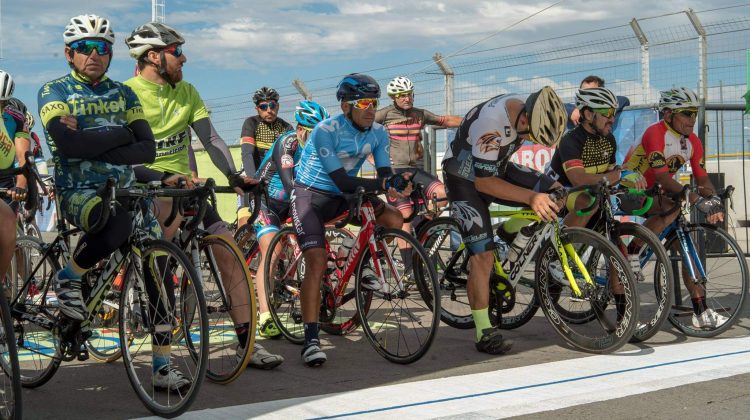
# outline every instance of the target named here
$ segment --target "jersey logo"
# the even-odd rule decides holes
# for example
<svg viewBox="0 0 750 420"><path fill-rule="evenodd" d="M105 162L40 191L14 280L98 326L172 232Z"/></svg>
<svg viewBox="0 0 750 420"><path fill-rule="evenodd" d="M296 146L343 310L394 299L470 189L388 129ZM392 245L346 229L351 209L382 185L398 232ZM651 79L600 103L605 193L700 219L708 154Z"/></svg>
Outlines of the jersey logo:
<svg viewBox="0 0 750 420"><path fill-rule="evenodd" d="M664 156L661 152L657 151L649 154L648 157L649 166L654 169L658 169L666 166L666 161Z"/></svg>
<svg viewBox="0 0 750 420"><path fill-rule="evenodd" d="M462 225L463 232L469 232L473 225L476 224L479 228L483 228L483 224L481 216L476 209L469 205L468 201L456 201L451 204L451 212L455 218L457 218Z"/></svg>
<svg viewBox="0 0 750 420"><path fill-rule="evenodd" d="M486 153L500 149L500 143L498 140L501 136L499 132L495 131L495 132L486 133L479 138L478 143L481 152Z"/></svg>
<svg viewBox="0 0 750 420"><path fill-rule="evenodd" d="M675 173L684 165L685 161L685 159L680 155L673 155L675 156L670 156L667 160L667 166L670 173Z"/></svg>
<svg viewBox="0 0 750 420"><path fill-rule="evenodd" d="M294 162L292 156L291 156L287 154L281 156L281 167L285 169L294 167Z"/></svg>

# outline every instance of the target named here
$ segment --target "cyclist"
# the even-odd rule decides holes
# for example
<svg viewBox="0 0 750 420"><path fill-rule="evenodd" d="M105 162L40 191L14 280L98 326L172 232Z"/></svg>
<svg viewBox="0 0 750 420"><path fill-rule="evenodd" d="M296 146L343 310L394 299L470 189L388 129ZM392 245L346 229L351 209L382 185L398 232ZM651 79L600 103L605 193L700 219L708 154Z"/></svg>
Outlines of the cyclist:
<svg viewBox="0 0 750 420"><path fill-rule="evenodd" d="M96 193L109 177L115 177L117 187L130 187L135 181L132 165L153 162L156 152L153 134L144 117L142 108L137 96L127 85L109 79L106 74L112 59L114 35L110 22L105 18L94 15L81 15L71 18L64 32L65 56L71 69L70 74L43 84L38 96L39 113L55 164L55 181L64 217L71 223L84 231L69 261L55 276L54 283L60 312L73 320L82 321L87 315L81 292L81 276L97 263L127 242L132 228L129 214L125 211L113 212L101 230L95 233L88 232L99 219L104 204ZM171 337L160 332L152 337L152 381L155 388L177 391L190 383L179 370L170 365ZM145 214L152 237L161 237L161 231L152 214ZM154 282L152 270L145 270L147 285ZM127 208L127 200L120 200L123 207Z"/></svg>
<svg viewBox="0 0 750 420"><path fill-rule="evenodd" d="M589 75L580 82L579 89L597 88L605 88L605 81L601 77L594 75ZM572 129L580 123L581 116L580 111L575 104L566 104L566 109L569 115L568 128ZM630 105L630 101L627 97L621 96L616 96L618 106L617 104L616 111L618 115L623 109L623 108ZM616 118L614 125L616 128L617 124L617 120Z"/></svg>
<svg viewBox="0 0 750 420"><path fill-rule="evenodd" d="M257 115L249 117L244 121L241 132L241 148L242 162L245 174L254 174L273 143L281 134L293 129L289 123L278 117L279 103L279 93L274 89L263 86L254 93L253 98ZM238 203L238 227L243 226L250 216L249 203L246 196L242 196Z"/></svg>
<svg viewBox="0 0 750 420"><path fill-rule="evenodd" d="M192 185L189 163L188 150L191 128L204 146L213 163L229 179L229 185L235 186L250 183L251 179L236 175L233 160L225 143L215 131L206 108L198 92L190 83L183 81L182 68L187 59L182 49L185 40L176 30L162 23L154 22L137 27L126 40L131 56L137 60L139 74L124 83L136 93L141 102L145 116L156 137L156 159L153 163L135 168L138 181L162 180L165 184L175 184L179 178ZM229 242L234 242L233 236L214 207L209 207L203 221L208 232L224 236ZM283 357L269 353L260 344L256 343L250 365L257 368L272 369L283 362ZM240 344L246 342L251 314L231 312ZM170 213L171 204L162 202L159 217L161 224ZM174 223L168 228L164 228L166 238L171 239L180 223ZM232 262L224 253L216 255L220 267ZM228 270L235 276L243 276L242 272ZM245 279L229 279L229 283ZM265 296L259 294L259 300L265 300ZM244 354L244 349L238 349L239 354ZM249 303L243 308L250 308ZM235 305L241 309L243 305Z"/></svg>
<svg viewBox="0 0 750 420"><path fill-rule="evenodd" d="M326 267L324 223L349 210L349 204L340 193L353 193L360 186L369 192L387 191L390 196L399 198L404 196L399 190L409 193L408 181L409 175L393 175L389 164L387 131L374 121L380 90L378 83L369 75L353 73L344 77L337 87L336 98L340 103L342 114L324 121L313 130L300 158L305 164L300 166L295 173L295 184L291 196L291 212L298 239L305 261L305 268L301 298L302 315L305 336L301 359L309 366L318 366L328 359L320 347L319 334L320 283ZM373 205L378 224L394 228L402 226L403 219L399 212L376 197L366 197ZM377 179L355 177L366 158L372 152L377 172ZM363 284L368 288L375 289L381 287L378 281Z"/></svg>
<svg viewBox="0 0 750 420"><path fill-rule="evenodd" d="M580 124L563 136L552 159L546 174L567 187L598 183L605 176L611 185L622 181L624 185L637 188L645 188L645 181L639 172L622 171L616 164L617 143L612 131L618 104L617 98L609 89L601 87L579 89L576 94L576 105L581 117ZM567 206L571 211L565 218L565 224L569 226L585 226L592 216L577 216L573 210L579 210L590 205L590 201L585 193L580 192L568 195Z"/></svg>
<svg viewBox="0 0 750 420"><path fill-rule="evenodd" d="M688 160L698 187L698 194L691 192L688 198L697 210L707 215L708 223L718 223L724 220L724 206L706 172L704 150L700 140L693 131L700 102L693 91L685 87L679 87L660 92L659 109L663 115L663 119L648 127L643 134L640 143L631 149L625 159L625 167L643 174L649 187L658 182L665 191L674 193L682 191L683 186L673 177ZM694 313L692 319L693 326L699 328L719 326L726 322L727 318L706 306L705 299L705 290L688 278L687 271L683 270L683 280L691 294ZM658 235L678 217L678 211L663 217L659 214L675 205L670 199L655 200L645 225Z"/></svg>
<svg viewBox="0 0 750 420"><path fill-rule="evenodd" d="M25 105L20 101L12 97L15 85L13 78L9 73L0 70L0 105L5 131L1 132L0 145L0 169L5 169L13 167L14 163L22 167L26 162L25 154L30 148L30 138L25 118ZM0 188L6 188L11 189L10 194L2 197L5 202L9 204L14 211L18 211L18 202L26 199L27 187L27 180L23 175L0 177Z"/></svg>
<svg viewBox="0 0 750 420"><path fill-rule="evenodd" d="M259 215L256 221L256 234L260 249L261 257L265 256L271 241L289 216L289 206L290 196L294 183L294 169L297 165L306 141L310 133L317 124L329 117L328 111L314 101L301 101L295 110L296 129L283 134L275 141L263 160L255 178L268 181L268 202L263 201ZM279 337L281 332L273 321L266 300L262 298L259 303L260 312L259 323L259 335L266 337ZM256 281L259 294L265 295L264 270L258 270Z"/></svg>
<svg viewBox="0 0 750 420"><path fill-rule="evenodd" d="M557 144L565 128L566 116L563 104L552 88L546 87L527 96L512 94L499 95L472 108L466 115L449 145L442 163L444 178L452 213L462 226L463 241L469 254L471 269L468 280L468 296L473 319L476 325L475 346L478 351L493 354L503 354L510 350L512 343L504 339L499 329L493 328L489 316L489 280L495 245L488 207L493 202L530 207L541 219L548 221L556 220L559 207L546 192L561 186L550 177L509 161L511 157L526 139L550 147Z"/></svg>
<svg viewBox="0 0 750 420"><path fill-rule="evenodd" d="M426 110L414 107L414 86L411 80L403 76L399 76L390 81L386 89L388 96L393 100L392 104L377 111L374 121L385 126L389 136L391 165L395 173L411 172L413 182L424 184L426 197L432 198L435 194L439 200L446 197L444 185L438 177L423 170L420 164L424 153L421 141L421 131L425 125L435 125L443 127L458 127L462 117L450 115L438 116ZM405 218L411 214L412 208L411 198L407 197L396 201L389 200L390 204L395 206ZM403 262L411 263L411 248L405 248L405 243L399 242L399 246ZM411 223L404 223L402 229L407 232L411 232Z"/></svg>

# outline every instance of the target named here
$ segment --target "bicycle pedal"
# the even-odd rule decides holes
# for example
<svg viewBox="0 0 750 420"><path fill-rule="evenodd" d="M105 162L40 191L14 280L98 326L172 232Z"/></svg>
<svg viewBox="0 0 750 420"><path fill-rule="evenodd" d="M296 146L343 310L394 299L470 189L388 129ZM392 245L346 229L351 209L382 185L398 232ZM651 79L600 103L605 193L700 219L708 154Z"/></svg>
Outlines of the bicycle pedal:
<svg viewBox="0 0 750 420"><path fill-rule="evenodd" d="M85 348L78 352L77 359L79 361L85 361L89 359L89 352Z"/></svg>

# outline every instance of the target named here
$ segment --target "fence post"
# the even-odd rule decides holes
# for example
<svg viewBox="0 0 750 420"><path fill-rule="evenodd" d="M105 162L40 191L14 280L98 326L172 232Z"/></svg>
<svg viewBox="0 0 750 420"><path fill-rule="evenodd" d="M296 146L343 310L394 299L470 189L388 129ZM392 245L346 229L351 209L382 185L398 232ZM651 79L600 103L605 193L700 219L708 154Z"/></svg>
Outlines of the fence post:
<svg viewBox="0 0 750 420"><path fill-rule="evenodd" d="M650 92L650 68L649 43L645 34L642 30L636 18L632 18L630 25L634 32L641 46L640 48L641 52L641 74L643 94L643 103L651 103Z"/></svg>
<svg viewBox="0 0 750 420"><path fill-rule="evenodd" d="M445 115L454 115L454 72L452 68L438 51L432 57L444 76L445 104ZM430 168L432 174L436 174L436 152L437 148L436 143L436 132L434 129L430 131L431 142L429 146L431 162ZM426 143L423 148L428 151L428 146Z"/></svg>
<svg viewBox="0 0 750 420"><path fill-rule="evenodd" d="M706 32L701 22L693 10L689 7L685 12L698 35L698 48L699 68L698 83L699 95L702 105L699 109L698 119L697 124L699 128L699 137L705 147L705 140L707 128L705 122L705 105L707 101L707 41Z"/></svg>
<svg viewBox="0 0 750 420"><path fill-rule="evenodd" d="M305 100L312 100L312 95L308 90L302 80L297 79L292 80L292 84L300 94Z"/></svg>

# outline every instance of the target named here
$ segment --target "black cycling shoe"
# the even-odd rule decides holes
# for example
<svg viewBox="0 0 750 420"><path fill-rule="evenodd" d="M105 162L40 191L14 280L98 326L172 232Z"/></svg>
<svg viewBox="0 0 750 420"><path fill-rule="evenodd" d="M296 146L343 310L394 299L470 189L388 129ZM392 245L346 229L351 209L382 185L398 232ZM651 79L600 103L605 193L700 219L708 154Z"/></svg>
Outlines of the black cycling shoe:
<svg viewBox="0 0 750 420"><path fill-rule="evenodd" d="M482 331L483 334L479 342L474 343L478 351L494 355L499 355L507 353L512 348L513 341L504 339L501 333L501 330L497 328L487 328Z"/></svg>

